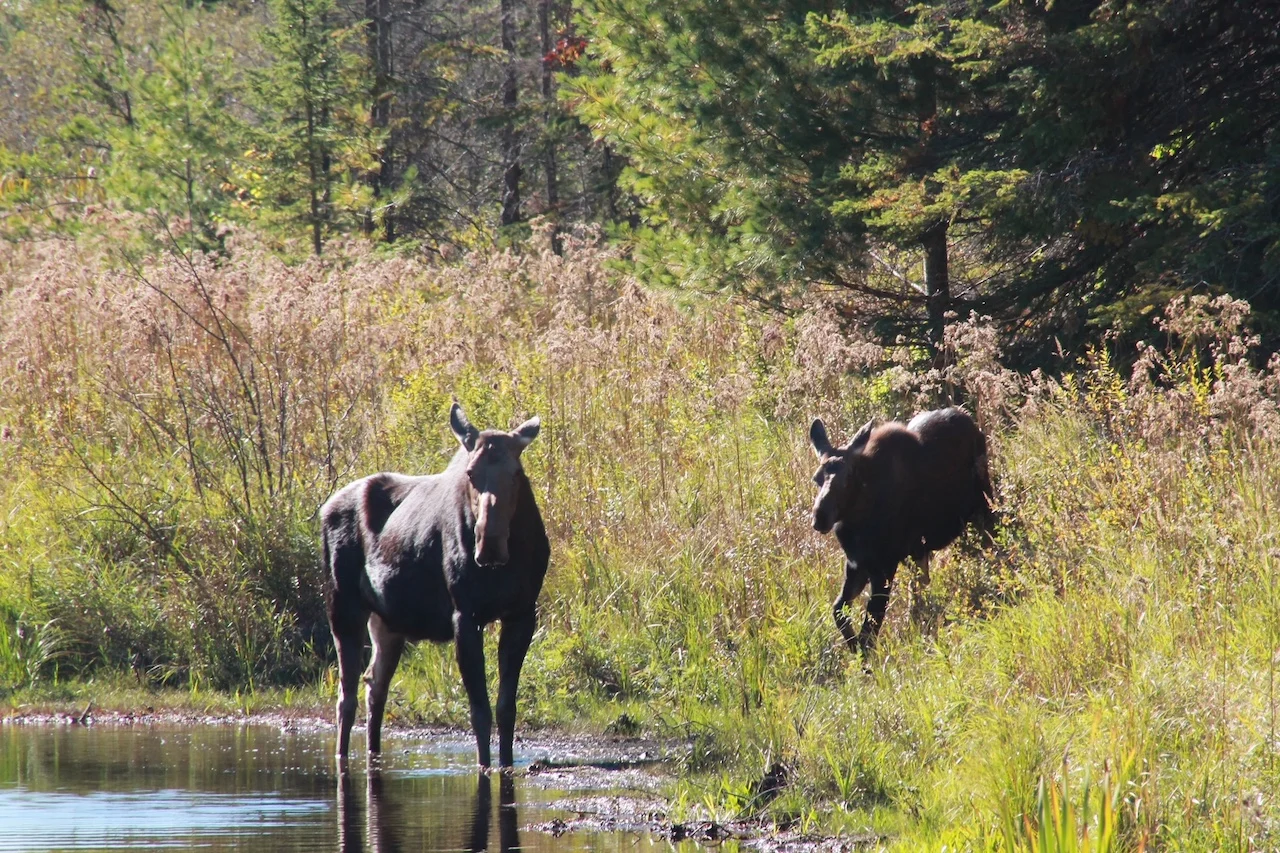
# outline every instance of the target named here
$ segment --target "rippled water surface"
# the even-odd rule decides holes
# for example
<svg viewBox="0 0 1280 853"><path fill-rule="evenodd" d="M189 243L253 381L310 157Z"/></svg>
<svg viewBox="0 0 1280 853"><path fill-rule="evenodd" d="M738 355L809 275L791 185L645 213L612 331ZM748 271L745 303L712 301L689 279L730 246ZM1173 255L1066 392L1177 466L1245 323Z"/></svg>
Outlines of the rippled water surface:
<svg viewBox="0 0 1280 853"><path fill-rule="evenodd" d="M382 771L372 775L356 760L348 780L340 779L334 767L332 732L288 732L272 726L157 727L153 726L0 726L0 851L183 849L257 851L406 851L553 850L618 851L651 846L635 836L572 834L558 838L523 828L556 816L546 805L557 796L518 777L513 780L477 776L470 744L387 741Z"/></svg>

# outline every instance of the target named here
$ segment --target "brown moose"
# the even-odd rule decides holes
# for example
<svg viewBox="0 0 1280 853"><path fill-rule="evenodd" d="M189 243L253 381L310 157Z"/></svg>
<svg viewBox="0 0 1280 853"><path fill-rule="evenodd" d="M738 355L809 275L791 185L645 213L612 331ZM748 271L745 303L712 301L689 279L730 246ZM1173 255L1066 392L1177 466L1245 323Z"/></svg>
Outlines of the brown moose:
<svg viewBox="0 0 1280 853"><path fill-rule="evenodd" d="M985 437L969 414L955 407L920 413L907 424L867 422L844 448L831 445L823 420L815 419L810 428L810 441L821 462L813 480L820 490L813 506L813 528L822 535L833 530L846 556L844 587L833 605L834 619L849 648L866 653L874 644L887 608L890 588L899 563L909 556L920 564L927 582L929 554L950 544L971 521L989 536L993 527L992 496ZM868 584L872 586L861 631L855 634L848 609Z"/></svg>
<svg viewBox="0 0 1280 853"><path fill-rule="evenodd" d="M338 655L340 689L337 706L338 760L344 767L356 711L361 658L366 635L372 639L373 653L367 670L368 752L380 753L381 727L388 689L407 640L453 642L470 709L479 766L489 767L492 715L486 685L482 629L488 622L502 621L498 652L499 681L496 706L500 766L512 766L517 683L536 625L536 604L549 562L549 542L530 484L519 461L522 452L539 433L539 419L530 419L511 432L475 429L455 402L450 413L450 424L461 446L444 472L421 477L382 472L357 481L336 492L321 509L323 563L329 619Z"/></svg>

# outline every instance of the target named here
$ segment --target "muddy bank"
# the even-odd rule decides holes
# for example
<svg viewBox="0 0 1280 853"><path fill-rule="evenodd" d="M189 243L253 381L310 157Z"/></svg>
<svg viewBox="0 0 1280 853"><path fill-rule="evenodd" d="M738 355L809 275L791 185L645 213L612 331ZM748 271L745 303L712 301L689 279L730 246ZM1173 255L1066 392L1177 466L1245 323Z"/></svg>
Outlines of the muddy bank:
<svg viewBox="0 0 1280 853"><path fill-rule="evenodd" d="M689 840L710 845L719 845L729 841L736 842L740 848L780 853L831 853L871 848L885 839L873 834L858 836L825 836L759 819L746 819L723 822L708 820L675 821L668 816L666 800L637 793L569 797L553 802L551 806L572 816L530 825L530 829L558 836L571 832L617 832L643 834L673 842ZM564 783L564 779L556 779L557 787Z"/></svg>
<svg viewBox="0 0 1280 853"><path fill-rule="evenodd" d="M670 816L670 803L663 794L675 780L674 766L687 752L687 745L621 738L611 741L607 738L566 745L564 755L570 756L580 749L582 756L561 761L536 761L523 771L530 782L550 790L584 793L553 800L549 806L568 815L532 825L528 828L556 836L571 832L617 832L643 834L673 842L689 840L715 846L733 840L740 848L778 853L830 853L871 848L885 839L873 834L829 836L804 831L795 823L787 825L752 817L724 822L704 819L676 820ZM776 796L785 784L785 773L779 773L769 794Z"/></svg>

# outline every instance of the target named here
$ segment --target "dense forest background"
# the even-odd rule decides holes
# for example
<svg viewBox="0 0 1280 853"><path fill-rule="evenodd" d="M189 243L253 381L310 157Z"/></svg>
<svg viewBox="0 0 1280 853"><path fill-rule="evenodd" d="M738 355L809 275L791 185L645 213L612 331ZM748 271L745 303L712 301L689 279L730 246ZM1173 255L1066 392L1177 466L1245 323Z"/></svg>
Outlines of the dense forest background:
<svg viewBox="0 0 1280 853"><path fill-rule="evenodd" d="M1032 366L1107 337L1145 338L1157 333L1151 317L1176 294L1226 294L1248 301L1268 342L1278 335L1280 13L1270 4L1152 0L1089 2L799 3L782 0L502 0L498 2L283 0L191 3L96 0L25 0L7 4L0 19L0 225L11 240L90 227L100 206L144 212L155 220L150 236L219 251L230 226L247 223L275 237L281 251L321 253L335 236L352 233L449 257L478 246L519 242L532 222L603 224L641 281L702 290L728 290L788 311L813 292L840 295L845 324L939 348L946 324L976 312L996 320L1011 362Z"/></svg>

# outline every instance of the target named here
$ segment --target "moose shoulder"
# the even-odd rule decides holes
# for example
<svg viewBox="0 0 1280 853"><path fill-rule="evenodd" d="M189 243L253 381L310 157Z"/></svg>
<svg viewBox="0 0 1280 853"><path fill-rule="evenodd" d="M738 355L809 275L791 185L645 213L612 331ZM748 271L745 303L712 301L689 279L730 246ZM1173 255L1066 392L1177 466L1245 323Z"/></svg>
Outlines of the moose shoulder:
<svg viewBox="0 0 1280 853"><path fill-rule="evenodd" d="M849 648L865 652L874 644L887 607L890 588L899 563L907 557L926 562L929 554L951 543L971 521L989 534L992 528L991 487L985 438L969 414L956 407L921 413L907 423L865 424L845 447L832 446L822 419L815 419L810 429L810 441L821 463L813 479L819 490L813 508L813 527L820 533L834 532L846 556L844 585L833 606L834 618ZM854 634L848 608L870 583L871 591L861 632Z"/></svg>
<svg viewBox="0 0 1280 853"><path fill-rule="evenodd" d="M339 761L345 763L355 716L365 637L371 640L373 652L367 671L368 752L380 753L381 726L389 685L407 640L453 641L458 665L468 697L479 765L490 765L491 712L486 683L482 628L492 621L502 621L498 655L499 682L496 706L501 766L511 766L518 677L535 628L537 601L551 553L546 531L519 457L540 431L537 417L509 432L475 429L455 402L450 413L450 424L461 445L444 472L421 477L382 472L352 483L335 493L321 509L323 565L329 621L337 650L340 682L337 712Z"/></svg>

